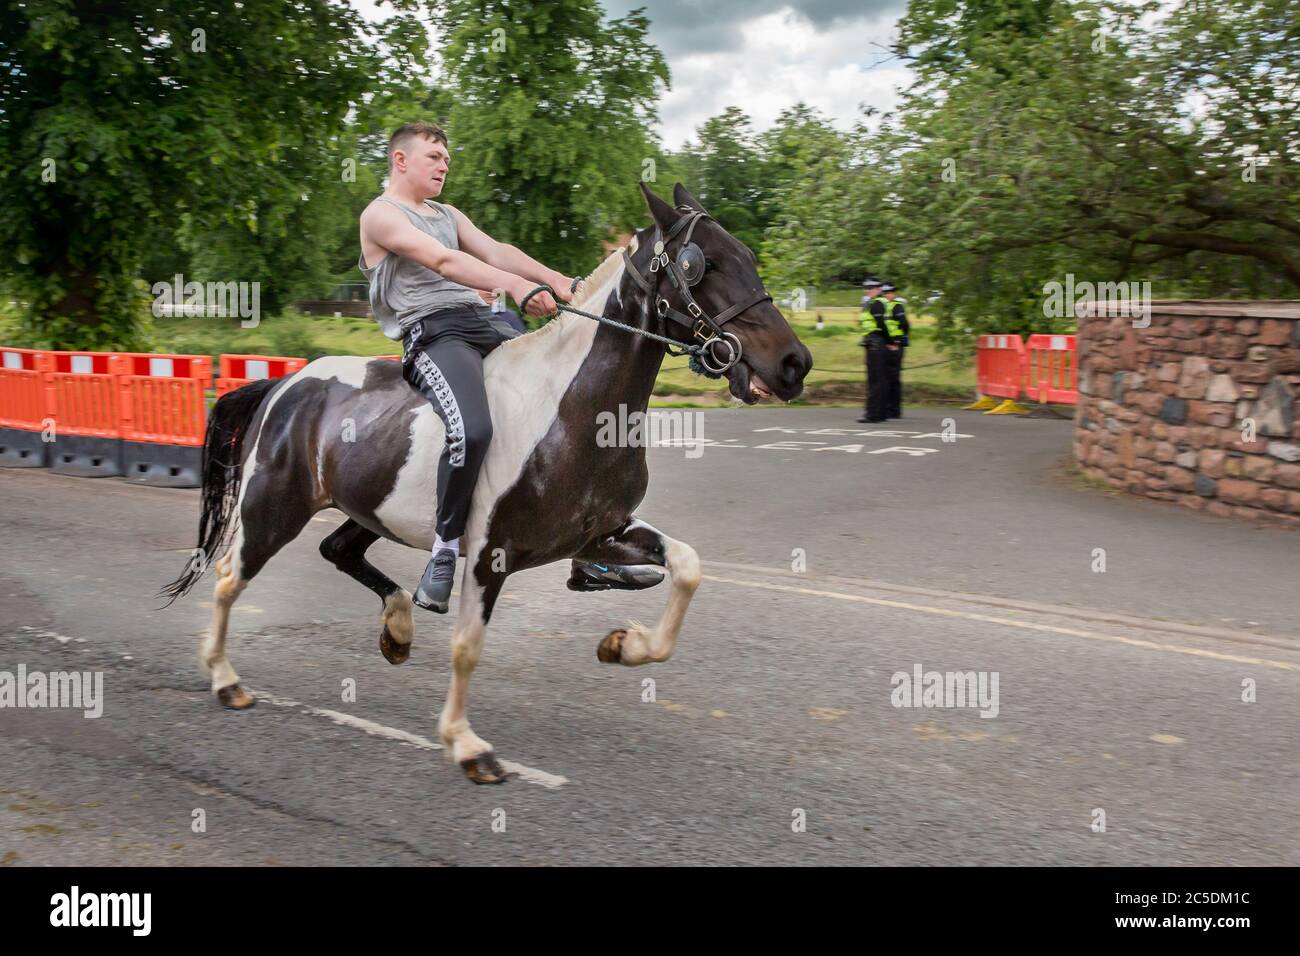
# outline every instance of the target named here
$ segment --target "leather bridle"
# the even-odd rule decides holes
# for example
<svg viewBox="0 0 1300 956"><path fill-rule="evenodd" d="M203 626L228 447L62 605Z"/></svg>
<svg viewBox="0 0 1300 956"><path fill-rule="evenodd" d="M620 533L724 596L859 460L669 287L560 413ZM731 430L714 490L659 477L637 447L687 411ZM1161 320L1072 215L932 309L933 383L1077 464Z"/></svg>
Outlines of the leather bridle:
<svg viewBox="0 0 1300 956"><path fill-rule="evenodd" d="M657 317L660 333L666 333L665 320L671 320L684 328L695 340L685 342L577 309L562 302L556 302L559 310L578 314L663 343L669 355L678 356L688 354L697 357L706 374L719 377L736 365L742 357L742 346L737 336L723 329L724 324L753 306L772 299L765 291L746 302L734 304L714 317L707 314L689 291L701 281L706 270L706 259L700 247L691 241L694 229L701 220L714 218L690 207L678 207L684 214L664 236L657 224L648 279L634 265L626 248L622 252L627 272L648 297L648 304ZM659 293L659 280L666 273L685 306L685 313L673 307L667 298ZM528 300L541 291L554 292L549 286L541 285L529 292L519 304L520 312L526 312ZM685 229L685 234L675 259L665 249ZM720 347L727 348L722 359L716 350ZM674 352L673 345L684 347Z"/></svg>
<svg viewBox="0 0 1300 956"><path fill-rule="evenodd" d="M628 272L646 294L658 318L660 331L665 331L665 320L672 320L689 332L698 345L701 365L710 373L721 376L741 359L742 347L738 337L722 328L724 324L755 305L773 300L765 291L746 302L734 304L716 316L709 316L696 301L690 290L701 281L706 271L706 259L700 247L691 241L693 232L700 221L714 218L703 212L687 206L678 208L685 213L663 236L657 224L648 280L634 265L625 247L623 257ZM673 307L667 298L658 292L659 277L666 273L685 306L685 313ZM670 256L665 248L685 229L685 234L676 258ZM720 359L715 349L726 346L725 357ZM683 355L684 351L675 352L668 346L669 355Z"/></svg>

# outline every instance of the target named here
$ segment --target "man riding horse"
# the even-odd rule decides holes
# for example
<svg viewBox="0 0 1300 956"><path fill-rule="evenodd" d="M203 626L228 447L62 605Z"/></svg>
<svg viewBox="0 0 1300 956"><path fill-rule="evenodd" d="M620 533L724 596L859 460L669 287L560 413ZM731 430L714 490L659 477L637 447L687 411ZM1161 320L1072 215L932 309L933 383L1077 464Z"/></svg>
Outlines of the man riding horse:
<svg viewBox="0 0 1300 956"><path fill-rule="evenodd" d="M429 562L413 598L415 604L438 613L446 613L474 488L493 431L483 379L483 359L499 345L519 334L484 304L478 290L502 290L523 303L538 283L549 286L562 301L571 302L578 281L546 267L512 245L493 240L453 205L431 201L442 193L450 164L447 135L437 125L417 121L400 126L389 139L389 182L384 192L360 216L361 269L369 281L372 311L386 337L403 341L404 379L423 394L446 426L445 446L438 464L436 534ZM664 575L651 569L573 562L569 587L574 590L641 589L660 583ZM533 294L526 313L539 318L557 311L549 291Z"/></svg>
<svg viewBox="0 0 1300 956"><path fill-rule="evenodd" d="M634 666L670 660L702 574L693 547L653 527L636 514L650 481L644 441L602 441L601 416L647 411L664 356L688 354L693 370L727 380L731 396L749 405L769 396L788 401L800 394L812 359L764 288L753 252L723 228L679 182L671 205L640 182L651 220L577 286L509 247L493 243L450 206L420 205L446 178L446 141L421 135L395 151L393 184L362 218L363 266L370 262L377 316L391 337L407 337L407 364L349 356L321 357L288 378L259 380L224 395L210 412L205 440L197 557L161 592L175 601L214 567L212 624L199 641L199 656L221 705L239 711L256 703L229 660L228 640L231 609L251 580L322 511L333 508L347 518L319 543L323 558L381 598L379 651L394 666L409 660L415 633L412 596L366 558L367 550L381 538L439 556L463 529L460 547L466 559L452 635L450 682L436 728L447 754L475 784L504 783L511 769L469 725L468 694L494 608L510 575L572 559L579 589L647 584L647 577L628 570L591 582L586 568L664 568L671 585L661 614L653 624L629 622L601 638L595 654L603 664ZM509 337L470 296L487 287L506 289L533 315L559 306L565 314L532 333ZM435 608L451 585L430 573L421 599ZM482 457L477 482L463 480L469 466ZM433 560L433 573L455 564ZM436 522L427 503L438 499Z"/></svg>

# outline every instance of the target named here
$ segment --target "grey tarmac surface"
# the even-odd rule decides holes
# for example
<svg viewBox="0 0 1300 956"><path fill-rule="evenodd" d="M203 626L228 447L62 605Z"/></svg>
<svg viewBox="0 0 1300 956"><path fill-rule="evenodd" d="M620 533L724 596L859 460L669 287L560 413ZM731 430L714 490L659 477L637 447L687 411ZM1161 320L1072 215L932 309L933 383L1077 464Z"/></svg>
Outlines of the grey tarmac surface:
<svg viewBox="0 0 1300 956"><path fill-rule="evenodd" d="M564 589L567 562L511 577L493 620L469 697L473 728L525 772L502 787L472 787L436 748L435 720L448 684L450 618L418 612L411 662L395 669L377 651L379 601L320 559L315 547L342 516L325 511L251 583L232 614L231 659L260 705L242 714L221 710L196 666L196 644L210 613L211 580L165 611L152 595L181 569L194 545L199 493L0 469L0 671L98 670L104 672L104 717L92 720L70 710L0 708L0 864L939 864L1300 864L1296 743L1300 722L1300 628L1296 619L1300 536L1096 491L1067 474L1071 423L914 408L889 426L857 426L855 409L766 407L703 410L703 447L651 449L651 487L638 515L699 550L705 575L671 662L632 669L599 664L594 647L612 626L658 618L667 590L577 595ZM998 716L984 719L977 708L893 707L891 675L922 670L997 672ZM425 555L380 541L369 558L409 588L417 580ZM356 681L356 702L342 702L343 681ZM1094 810L1105 810L1106 832L1093 832ZM1093 572L1096 548L1105 549L1106 572ZM195 810L203 810L207 832L192 832ZM1240 700L1248 678L1258 699Z"/></svg>

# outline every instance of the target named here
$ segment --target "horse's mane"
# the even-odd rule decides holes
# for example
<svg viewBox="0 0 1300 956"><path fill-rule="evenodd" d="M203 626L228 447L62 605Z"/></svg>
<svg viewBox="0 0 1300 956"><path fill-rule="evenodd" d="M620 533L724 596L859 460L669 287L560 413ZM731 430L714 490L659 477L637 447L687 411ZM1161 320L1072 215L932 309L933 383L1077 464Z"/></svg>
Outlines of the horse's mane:
<svg viewBox="0 0 1300 956"><path fill-rule="evenodd" d="M602 263L580 283L572 305L579 308L584 307L591 299L622 267L622 247L612 251ZM512 342L546 335L556 330L567 319L587 320L568 314L563 313L532 332L504 343L502 347L508 346ZM638 246L638 240L634 233L628 246L629 254L634 253Z"/></svg>

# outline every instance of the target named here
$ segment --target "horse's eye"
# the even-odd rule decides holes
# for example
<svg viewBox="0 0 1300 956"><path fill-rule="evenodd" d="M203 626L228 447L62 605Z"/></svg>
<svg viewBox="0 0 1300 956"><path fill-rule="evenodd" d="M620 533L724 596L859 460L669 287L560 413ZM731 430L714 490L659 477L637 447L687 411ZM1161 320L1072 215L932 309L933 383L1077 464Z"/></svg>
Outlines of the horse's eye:
<svg viewBox="0 0 1300 956"><path fill-rule="evenodd" d="M705 258L705 270L711 269L715 266L711 259Z"/></svg>

